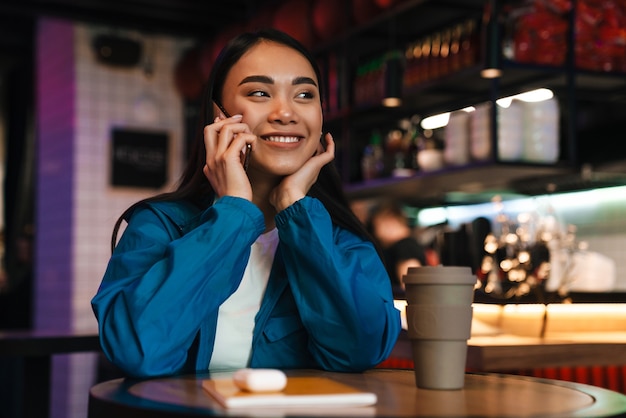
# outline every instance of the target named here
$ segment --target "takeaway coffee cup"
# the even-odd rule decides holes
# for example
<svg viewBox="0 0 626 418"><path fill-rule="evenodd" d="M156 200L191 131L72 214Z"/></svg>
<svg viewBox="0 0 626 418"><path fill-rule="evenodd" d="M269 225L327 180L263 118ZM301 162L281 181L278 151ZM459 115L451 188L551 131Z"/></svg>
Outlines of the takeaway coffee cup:
<svg viewBox="0 0 626 418"><path fill-rule="evenodd" d="M474 288L477 280L469 267L445 266L426 266L409 268L407 274L403 276L406 289L408 335L411 341L416 383L418 387L426 389L451 390L462 389L464 385L467 350L467 341L470 337L473 309Z"/></svg>

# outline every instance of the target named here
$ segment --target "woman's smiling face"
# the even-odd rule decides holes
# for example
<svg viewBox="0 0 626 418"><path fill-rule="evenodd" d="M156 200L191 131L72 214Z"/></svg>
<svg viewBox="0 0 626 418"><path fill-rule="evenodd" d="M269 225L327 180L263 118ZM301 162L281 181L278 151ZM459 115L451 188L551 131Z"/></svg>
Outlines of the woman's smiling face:
<svg viewBox="0 0 626 418"><path fill-rule="evenodd" d="M307 59L297 51L284 45L269 41L261 41L242 56L240 60L232 67L225 80L222 93L223 106L231 114L243 114L243 120L257 137L249 167L249 173L263 172L279 176L283 176L291 174L301 167L315 152L320 143L323 120L318 80L314 71Z"/></svg>

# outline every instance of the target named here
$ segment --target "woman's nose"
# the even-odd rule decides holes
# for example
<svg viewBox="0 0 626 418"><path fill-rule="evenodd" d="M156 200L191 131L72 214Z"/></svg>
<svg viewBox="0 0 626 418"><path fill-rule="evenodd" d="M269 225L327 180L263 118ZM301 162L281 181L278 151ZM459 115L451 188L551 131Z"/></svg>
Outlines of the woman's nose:
<svg viewBox="0 0 626 418"><path fill-rule="evenodd" d="M289 101L280 99L276 100L274 106L270 115L270 118L274 121L286 124L295 122L297 119L297 113L294 107Z"/></svg>

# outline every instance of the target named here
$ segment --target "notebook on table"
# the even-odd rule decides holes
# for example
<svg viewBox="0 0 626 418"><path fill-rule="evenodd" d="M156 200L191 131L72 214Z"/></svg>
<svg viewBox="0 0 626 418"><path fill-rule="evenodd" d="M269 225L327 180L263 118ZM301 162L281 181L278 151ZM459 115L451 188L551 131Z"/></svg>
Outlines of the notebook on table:
<svg viewBox="0 0 626 418"><path fill-rule="evenodd" d="M285 389L279 392L270 392L258 393L243 391L238 388L231 378L225 378L207 379L202 381L202 388L221 405L226 408L269 407L305 407L309 406L322 407L331 407L348 406L353 407L374 405L377 401L377 397L375 393L363 391L348 385L323 377L288 377Z"/></svg>

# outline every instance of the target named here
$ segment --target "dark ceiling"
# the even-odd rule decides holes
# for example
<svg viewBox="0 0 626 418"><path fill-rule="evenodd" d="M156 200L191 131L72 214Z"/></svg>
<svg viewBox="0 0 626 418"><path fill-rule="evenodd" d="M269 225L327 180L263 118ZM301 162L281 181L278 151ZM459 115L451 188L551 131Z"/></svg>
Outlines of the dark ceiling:
<svg viewBox="0 0 626 418"><path fill-rule="evenodd" d="M203 39L208 39L234 23L247 21L260 10L277 5L280 0L95 0L0 0L0 70L24 54L32 53L33 28L37 17L46 16L97 24L109 25L124 29L133 29L145 32Z"/></svg>
<svg viewBox="0 0 626 418"><path fill-rule="evenodd" d="M224 0L220 1L210 0L0 0L0 15L3 19L26 18L43 15L104 24L112 24L119 27L139 29L145 31L171 34L175 35L205 37L210 36L230 24L247 20L262 8L272 4L278 4L276 0Z"/></svg>

